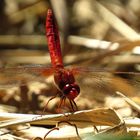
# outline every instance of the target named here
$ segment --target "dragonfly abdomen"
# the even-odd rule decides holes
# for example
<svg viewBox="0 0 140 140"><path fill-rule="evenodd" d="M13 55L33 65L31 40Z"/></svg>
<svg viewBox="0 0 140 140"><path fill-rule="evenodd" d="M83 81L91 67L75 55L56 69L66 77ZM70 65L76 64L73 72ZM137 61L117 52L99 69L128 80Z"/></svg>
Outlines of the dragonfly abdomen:
<svg viewBox="0 0 140 140"><path fill-rule="evenodd" d="M48 12L46 23L46 32L47 30L46 34L48 42L48 46L50 54L52 64L54 68L58 67L59 66L63 67L63 63L62 59L60 43L59 35L57 25L51 9L49 9Z"/></svg>

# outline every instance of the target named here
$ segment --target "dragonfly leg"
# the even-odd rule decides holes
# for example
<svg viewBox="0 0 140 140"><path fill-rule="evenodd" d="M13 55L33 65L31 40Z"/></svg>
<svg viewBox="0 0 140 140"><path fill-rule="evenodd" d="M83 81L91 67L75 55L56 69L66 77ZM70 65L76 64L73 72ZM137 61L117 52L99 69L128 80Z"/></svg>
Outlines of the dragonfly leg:
<svg viewBox="0 0 140 140"><path fill-rule="evenodd" d="M61 121L57 123L55 128L52 128L50 131L45 134L44 139L45 140L45 139L48 135L48 134L54 130L59 130L59 125L62 123L66 123L70 125L75 127L76 133L78 138L81 140L81 138L79 134L78 129L76 125L71 123L67 121Z"/></svg>
<svg viewBox="0 0 140 140"><path fill-rule="evenodd" d="M61 99L60 97L60 105L59 103L58 108L61 108L62 104L63 106L63 101L65 104L65 101L66 97L64 95Z"/></svg>
<svg viewBox="0 0 140 140"><path fill-rule="evenodd" d="M75 112L73 104L71 100L69 100L69 101L71 105L72 111Z"/></svg>
<svg viewBox="0 0 140 140"><path fill-rule="evenodd" d="M73 99L72 102L74 105L76 109L76 111L78 111L78 107L75 101Z"/></svg>
<svg viewBox="0 0 140 140"><path fill-rule="evenodd" d="M57 93L56 95L50 98L47 102L43 110L41 115L33 118L32 120L36 120L37 118L42 117L42 116L45 112L50 101L57 97L58 95Z"/></svg>
<svg viewBox="0 0 140 140"><path fill-rule="evenodd" d="M78 110L78 108L74 100L69 100L69 101L71 105L72 111L74 112Z"/></svg>
<svg viewBox="0 0 140 140"><path fill-rule="evenodd" d="M47 102L43 110L43 114L42 112L43 115L44 113L45 112L50 101L57 97L58 95L57 93L56 95L50 98Z"/></svg>
<svg viewBox="0 0 140 140"><path fill-rule="evenodd" d="M65 103L66 97L64 96L60 98L60 102L58 106L57 111L58 113L62 113L61 109L64 104L64 108L65 107Z"/></svg>

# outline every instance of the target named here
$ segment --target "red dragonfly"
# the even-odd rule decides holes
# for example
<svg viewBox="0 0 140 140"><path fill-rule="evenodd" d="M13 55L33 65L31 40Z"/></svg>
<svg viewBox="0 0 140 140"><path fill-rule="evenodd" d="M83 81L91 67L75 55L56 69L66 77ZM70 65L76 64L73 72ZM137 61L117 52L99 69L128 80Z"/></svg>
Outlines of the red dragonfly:
<svg viewBox="0 0 140 140"><path fill-rule="evenodd" d="M68 68L64 68L61 52L59 35L56 23L51 9L49 9L47 14L46 25L46 35L48 42L48 46L51 59L52 67L40 66L23 66L25 67L20 66L15 68L1 68L0 71L0 88L2 88L8 85L9 86L17 84L22 85L27 84L28 81L32 81L37 80L41 81L43 76L43 79L49 75L52 74L54 75L54 81L56 85L60 92L61 101L59 106L60 108L64 102L65 105L65 100L68 99L71 105L71 107L73 111L77 110L77 106L74 100L79 94L82 87L77 83L86 83L88 88L85 95L89 93L89 89L88 84L90 84L94 85L94 88L97 88L105 90L107 89L106 86L110 85L110 91L117 91L117 90L121 91L123 90L117 87L120 83L119 82L120 77L117 80L109 73L114 74L125 74L132 75L136 77L140 75L139 73L129 72L121 72L102 70L90 68L81 68L75 67L67 69ZM121 80L122 84L126 86L127 81L126 80ZM77 75L81 75L81 79L77 80L74 79L77 78ZM124 88L129 88L125 90L131 93L130 89L129 86L128 86ZM89 83L89 80L87 80L88 76L91 79ZM53 99L54 97L49 100L49 101ZM87 78L82 78L85 76Z"/></svg>

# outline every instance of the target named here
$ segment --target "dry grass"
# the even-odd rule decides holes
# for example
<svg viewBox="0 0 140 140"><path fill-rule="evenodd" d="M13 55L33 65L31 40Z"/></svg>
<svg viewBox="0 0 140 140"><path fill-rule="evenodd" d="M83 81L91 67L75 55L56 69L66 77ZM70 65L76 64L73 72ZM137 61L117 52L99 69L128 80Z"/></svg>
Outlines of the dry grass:
<svg viewBox="0 0 140 140"><path fill-rule="evenodd" d="M108 139L115 137L120 140L125 139L139 139L140 135L140 106L139 108L140 100L140 57L139 24L140 11L139 0L123 1L101 0L95 1L91 0L65 1L58 2L58 0L35 0L20 2L13 0L10 2L6 1L5 5L1 0L0 5L2 8L0 15L1 19L0 26L0 101L0 140L6 139L11 140L17 139L22 140L32 139L36 140L49 139L82 139L86 140L93 139L103 140L107 135ZM45 25L46 11L48 7L52 7L58 23L61 34L61 42L63 54L63 59L66 66L72 67L75 75L76 81L80 86L81 90L80 94L75 101L77 103L79 111L72 113L67 113L57 114L57 110L60 98L56 98L48 104L45 113L43 110L48 100L59 92L56 87L53 81L52 71L49 70L50 60L49 54L47 50L47 44L45 36ZM47 73L45 73L45 77L41 75L41 67L46 67ZM70 112L69 108L64 107L61 112ZM60 129L52 131L46 136L46 135L54 126ZM69 102L66 101L66 105L69 106ZM28 70L29 66L32 69Z"/></svg>

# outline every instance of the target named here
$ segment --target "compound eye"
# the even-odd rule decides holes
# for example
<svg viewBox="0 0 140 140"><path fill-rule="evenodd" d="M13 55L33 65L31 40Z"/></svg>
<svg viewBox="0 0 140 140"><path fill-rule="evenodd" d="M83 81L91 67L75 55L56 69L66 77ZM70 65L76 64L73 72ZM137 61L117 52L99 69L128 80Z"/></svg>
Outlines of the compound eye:
<svg viewBox="0 0 140 140"><path fill-rule="evenodd" d="M63 89L63 93L66 95L69 94L72 88L73 87L69 84L66 84Z"/></svg>
<svg viewBox="0 0 140 140"><path fill-rule="evenodd" d="M80 89L78 85L76 84L66 84L63 89L63 93L66 95L70 94L70 92L74 92L74 91L78 93L80 92Z"/></svg>
<svg viewBox="0 0 140 140"><path fill-rule="evenodd" d="M80 93L80 88L77 84L73 84L73 88L76 89L77 92Z"/></svg>

